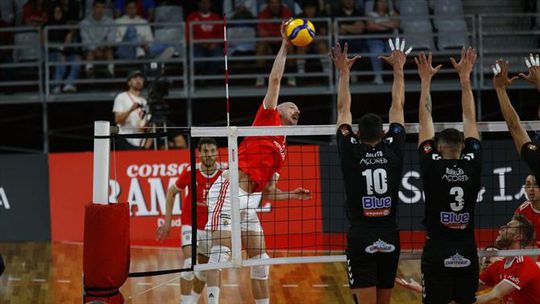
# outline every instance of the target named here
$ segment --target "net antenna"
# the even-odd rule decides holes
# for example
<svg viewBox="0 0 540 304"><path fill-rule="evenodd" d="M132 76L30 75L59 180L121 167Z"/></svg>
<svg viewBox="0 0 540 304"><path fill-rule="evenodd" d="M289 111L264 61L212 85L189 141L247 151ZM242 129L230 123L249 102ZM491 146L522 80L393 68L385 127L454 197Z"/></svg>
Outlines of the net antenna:
<svg viewBox="0 0 540 304"><path fill-rule="evenodd" d="M230 126L230 110L229 89L229 83L228 62L228 50L227 29L227 17L225 12L223 15L224 24L223 28L224 34L224 51L225 83L226 105L226 118L227 126Z"/></svg>
<svg viewBox="0 0 540 304"><path fill-rule="evenodd" d="M341 243L337 246L329 240L337 234L323 229L324 210L312 218L306 216L304 210L296 214L299 218L274 218L273 227L284 227L294 225L293 221L299 222L312 221L318 228L313 231L300 230L294 231L294 235L277 235L265 230L265 237L288 239L299 238L304 239L317 239L316 243L321 249L302 243L287 242L288 247L267 245L266 249L272 258L259 260L247 259L242 258L241 226L240 222L238 169L238 141L239 137L260 136L287 136L289 142L294 142L294 136L299 136L303 139L295 142L305 143L310 136L335 136L336 125L306 125L298 126L238 127L234 126L222 127L191 127L191 137L228 137L228 162L231 193L232 257L229 262L210 264L198 264L194 266L194 271L280 264L345 262L345 231L338 232ZM490 226L490 234L486 236L479 228L475 230L480 248L493 244L498 230L497 221L509 221L512 216L515 206L510 204L515 202L501 202L487 198L476 206L491 213L481 220ZM511 161L518 167L524 168L513 145L505 122L478 122L478 130L484 134L498 132L499 138L505 138L495 142L489 138L484 141L493 148L483 150L485 154L491 153L493 159L501 141L506 144L504 154L510 158L503 160L492 159L492 163L504 165ZM402 247L400 259L420 259L422 246L402 248L405 242L422 242L417 244L423 244L425 237L422 228L416 228L422 237L415 240L411 237L409 241L405 241L402 234ZM540 249L525 248L518 250L503 250L485 254L479 249L480 256L494 255L503 256L540 254ZM495 193L504 192L503 186L499 186L495 172L483 170L483 176L489 175L493 177L491 183L484 177L482 184ZM405 152L405 164L417 163L417 144L408 143L410 149ZM460 121L451 123L434 123L435 131L438 132L446 128L454 128L463 132L463 125ZM288 168L286 163L282 171L301 172L305 170L302 160L308 155L297 157L301 162ZM528 131L540 130L540 121L521 121L522 126ZM405 124L407 134L417 134L419 127L418 123ZM398 210L407 212L412 204L400 197ZM302 175L302 179L311 180L329 178L320 173L320 177ZM339 174L331 177L336 185L341 183L341 172L339 168ZM423 215L408 219L419 226L423 216ZM282 205L272 204L277 208L291 212L286 202ZM289 145L289 157L291 150L301 150L302 145ZM516 192L522 191L522 183L515 186ZM488 208L497 208L502 206L503 211L492 211ZM421 198L421 188L415 188L418 195ZM320 192L315 200L324 200ZM290 180L291 183L303 183L298 180ZM517 193L514 200L522 199ZM339 163L333 162L333 166L338 168ZM522 174L518 179L524 178L526 174ZM323 167L322 163L317 163L318 167ZM388 129L389 125L385 123L384 128ZM280 178L280 183L287 182ZM335 153L332 158L338 158ZM316 149L322 149L323 145Z"/></svg>

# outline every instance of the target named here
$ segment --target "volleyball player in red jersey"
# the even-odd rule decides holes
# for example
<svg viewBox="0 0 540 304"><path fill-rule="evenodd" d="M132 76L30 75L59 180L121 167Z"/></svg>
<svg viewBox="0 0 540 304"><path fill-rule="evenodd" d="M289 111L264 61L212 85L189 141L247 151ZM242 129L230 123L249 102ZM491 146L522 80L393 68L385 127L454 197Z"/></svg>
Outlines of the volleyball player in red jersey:
<svg viewBox="0 0 540 304"><path fill-rule="evenodd" d="M222 172L216 162L218 149L217 142L212 138L201 138L198 143L199 158L200 162L197 166L196 173L197 239L198 263L204 263L208 262L211 237L204 228L208 218L208 211L207 198L208 192L211 186L220 176ZM188 167L179 177L175 184L167 190L165 223L157 229L157 240L164 240L169 234L171 227L172 212L175 195L181 193L182 210L181 215L181 242L184 259L183 268L191 268L192 264L192 226L192 176L191 169ZM198 272L194 273L190 271L181 273L181 303L197 303L199 297L204 287L206 280L203 273Z"/></svg>
<svg viewBox="0 0 540 304"><path fill-rule="evenodd" d="M268 259L264 243L264 237L260 223L255 212L263 197L273 200L300 199L306 199L310 197L309 191L302 188L298 188L290 192L283 192L275 187L279 172L286 159L287 151L285 136L258 136L245 138L241 143L238 150L239 180L239 199L241 214L242 239L249 258L255 260ZM209 218L205 229L212 231L212 246L209 263L221 263L229 260L231 252L231 207L229 174L225 171L221 178L211 187L208 198L209 208ZM284 71L289 43L285 33L285 29L289 21L281 24L282 43L273 65L269 78L269 83L266 95L256 115L253 126L271 126L294 125L298 123L300 112L297 106L291 102L277 104L280 88L280 84ZM262 304L269 303L268 279L269 265L251 267L251 273L252 291L256 304ZM219 303L220 270L207 271L208 285L208 304Z"/></svg>

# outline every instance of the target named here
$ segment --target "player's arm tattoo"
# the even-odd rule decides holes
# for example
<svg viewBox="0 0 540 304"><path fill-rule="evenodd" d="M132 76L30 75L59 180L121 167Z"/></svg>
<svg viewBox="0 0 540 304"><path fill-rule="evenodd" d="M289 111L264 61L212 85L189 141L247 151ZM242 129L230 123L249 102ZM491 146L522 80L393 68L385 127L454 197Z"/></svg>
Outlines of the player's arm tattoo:
<svg viewBox="0 0 540 304"><path fill-rule="evenodd" d="M432 101L430 93L428 93L426 97L425 109L426 109L429 114L432 114Z"/></svg>

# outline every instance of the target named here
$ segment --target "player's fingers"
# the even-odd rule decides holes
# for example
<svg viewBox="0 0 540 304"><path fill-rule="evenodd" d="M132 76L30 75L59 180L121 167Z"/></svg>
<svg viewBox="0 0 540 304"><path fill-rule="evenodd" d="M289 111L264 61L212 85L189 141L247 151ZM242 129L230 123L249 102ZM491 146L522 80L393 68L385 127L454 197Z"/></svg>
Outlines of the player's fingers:
<svg viewBox="0 0 540 304"><path fill-rule="evenodd" d="M502 71L501 66L502 65L498 63L495 65L496 71L497 69L497 73L501 73ZM502 63L503 65L504 70L506 71L506 65L505 67L504 63Z"/></svg>
<svg viewBox="0 0 540 304"><path fill-rule="evenodd" d="M536 66L536 61L533 54L531 52L530 55L530 62L532 66Z"/></svg>
<svg viewBox="0 0 540 304"><path fill-rule="evenodd" d="M414 60L418 67L420 64L418 58L419 57L414 57Z"/></svg>
<svg viewBox="0 0 540 304"><path fill-rule="evenodd" d="M394 44L391 37L390 39L389 37L388 42L389 46L392 52L393 51L395 50Z"/></svg>
<svg viewBox="0 0 540 304"><path fill-rule="evenodd" d="M532 65L526 56L524 59L525 61L525 65L526 63L527 68L531 68L532 66Z"/></svg>
<svg viewBox="0 0 540 304"><path fill-rule="evenodd" d="M359 55L357 55L352 58L352 59L354 62L361 59L363 57Z"/></svg>
<svg viewBox="0 0 540 304"><path fill-rule="evenodd" d="M540 55L538 54L536 54L535 59L536 66L540 66Z"/></svg>
<svg viewBox="0 0 540 304"><path fill-rule="evenodd" d="M436 73L437 72L441 69L443 65L441 64L440 64L436 67L435 68Z"/></svg>
<svg viewBox="0 0 540 304"><path fill-rule="evenodd" d="M465 47L462 47L461 50L461 55L460 60L463 60L466 54L466 50Z"/></svg>
<svg viewBox="0 0 540 304"><path fill-rule="evenodd" d="M495 77L496 76L498 75L498 72L495 66L493 64L491 67L492 69L492 71Z"/></svg>
<svg viewBox="0 0 540 304"><path fill-rule="evenodd" d="M348 44L346 41L344 44L343 54L346 55L347 55L348 49Z"/></svg>
<svg viewBox="0 0 540 304"><path fill-rule="evenodd" d="M400 38L398 37L396 37L396 41L395 44L396 50L399 50L400 48Z"/></svg>
<svg viewBox="0 0 540 304"><path fill-rule="evenodd" d="M432 62L432 52L429 52L428 61L428 62L431 66Z"/></svg>
<svg viewBox="0 0 540 304"><path fill-rule="evenodd" d="M518 76L515 76L513 77L509 80L510 82L511 83L519 78Z"/></svg>
<svg viewBox="0 0 540 304"><path fill-rule="evenodd" d="M409 46L409 50L408 48L406 52L405 50L405 55L409 55L413 49L412 45L410 48Z"/></svg>
<svg viewBox="0 0 540 304"><path fill-rule="evenodd" d="M404 52L405 46L405 39L403 39L401 44L400 51L403 52Z"/></svg>
<svg viewBox="0 0 540 304"><path fill-rule="evenodd" d="M453 66L456 67L457 65L457 64L456 60L452 57L450 57L450 60Z"/></svg>

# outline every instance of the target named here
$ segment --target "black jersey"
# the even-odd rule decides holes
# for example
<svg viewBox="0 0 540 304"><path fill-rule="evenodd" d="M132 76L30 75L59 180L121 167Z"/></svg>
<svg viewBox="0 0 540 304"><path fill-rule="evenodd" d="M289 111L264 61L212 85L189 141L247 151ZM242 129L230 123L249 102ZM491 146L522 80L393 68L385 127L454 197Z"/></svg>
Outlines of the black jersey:
<svg viewBox="0 0 540 304"><path fill-rule="evenodd" d="M520 155L522 160L526 163L531 172L535 177L536 181L540 183L540 147L536 144L531 142L527 142L522 146Z"/></svg>
<svg viewBox="0 0 540 304"><path fill-rule="evenodd" d="M423 222L430 238L439 239L463 240L474 239L474 214L476 202L481 185L481 146L480 141L474 138L467 138L460 159L444 159L436 150L435 142L431 140L423 142L419 147L419 153L421 172L423 183L423 189L425 193L425 217Z"/></svg>
<svg viewBox="0 0 540 304"><path fill-rule="evenodd" d="M359 142L353 133L350 125L346 124L341 125L337 132L337 140L341 166L344 180L346 193L347 213L349 221L352 225L361 225L381 227L396 227L396 212L399 187L402 175L403 161L403 152L405 141L405 129L401 124L392 123L383 140L374 147Z"/></svg>

